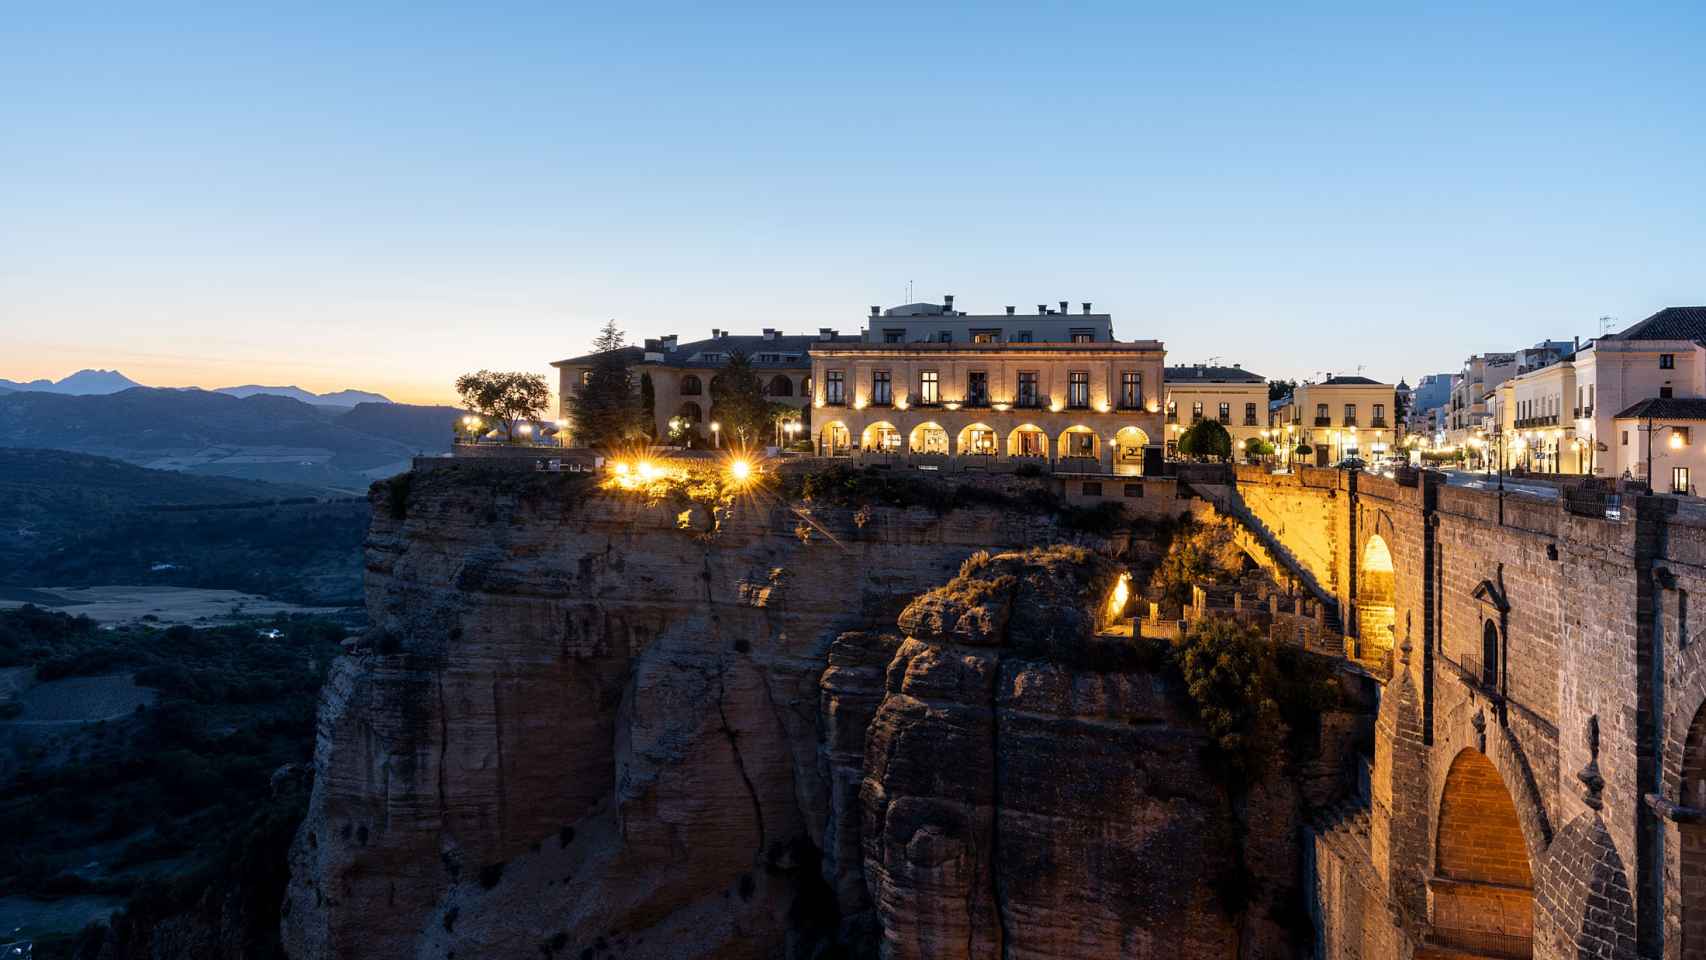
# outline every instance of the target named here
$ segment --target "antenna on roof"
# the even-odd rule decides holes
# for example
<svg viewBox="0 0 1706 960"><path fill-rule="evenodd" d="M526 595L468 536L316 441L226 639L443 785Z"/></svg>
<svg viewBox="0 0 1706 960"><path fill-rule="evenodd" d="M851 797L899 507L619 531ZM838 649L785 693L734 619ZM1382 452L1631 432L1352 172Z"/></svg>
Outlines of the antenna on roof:
<svg viewBox="0 0 1706 960"><path fill-rule="evenodd" d="M1599 334L1603 336L1610 332L1616 322L1615 318L1609 315L1603 315L1598 318L1599 328Z"/></svg>

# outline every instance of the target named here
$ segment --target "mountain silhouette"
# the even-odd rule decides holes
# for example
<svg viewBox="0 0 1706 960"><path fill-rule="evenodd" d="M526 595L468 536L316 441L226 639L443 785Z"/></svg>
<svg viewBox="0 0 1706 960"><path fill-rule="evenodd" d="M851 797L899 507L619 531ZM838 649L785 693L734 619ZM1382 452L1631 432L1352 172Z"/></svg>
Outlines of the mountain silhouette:
<svg viewBox="0 0 1706 960"><path fill-rule="evenodd" d="M11 391L31 391L70 395L101 395L114 393L141 386L116 370L82 369L58 381L43 379L25 382L18 382L0 379L0 389Z"/></svg>

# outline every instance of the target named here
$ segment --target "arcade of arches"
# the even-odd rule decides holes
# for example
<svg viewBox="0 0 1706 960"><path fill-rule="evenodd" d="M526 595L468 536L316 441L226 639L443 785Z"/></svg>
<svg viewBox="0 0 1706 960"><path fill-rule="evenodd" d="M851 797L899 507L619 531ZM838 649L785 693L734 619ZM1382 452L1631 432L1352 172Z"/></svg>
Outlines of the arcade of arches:
<svg viewBox="0 0 1706 960"><path fill-rule="evenodd" d="M916 425L908 431L886 420L871 422L855 435L842 420L822 423L816 430L817 451L823 456L848 456L858 452L890 455L1003 457L1016 460L1102 461L1105 467L1104 455L1112 453L1112 473L1130 476L1142 475L1144 452L1150 445L1149 435L1139 428L1127 425L1106 440L1086 425L1072 425L1055 434L1029 422L1005 432L988 423L972 422L952 433L939 422L929 421Z"/></svg>

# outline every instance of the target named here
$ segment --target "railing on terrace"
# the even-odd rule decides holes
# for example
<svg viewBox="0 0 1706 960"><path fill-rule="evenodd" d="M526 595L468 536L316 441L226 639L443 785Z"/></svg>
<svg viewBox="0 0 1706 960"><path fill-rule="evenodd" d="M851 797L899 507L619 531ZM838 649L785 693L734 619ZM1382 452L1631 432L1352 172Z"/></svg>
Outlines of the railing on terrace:
<svg viewBox="0 0 1706 960"><path fill-rule="evenodd" d="M1370 428L1387 428L1388 425L1386 419L1381 417L1377 417L1370 420Z"/></svg>
<svg viewBox="0 0 1706 960"><path fill-rule="evenodd" d="M1331 426L1331 417L1314 417L1314 426L1319 427L1326 427Z"/></svg>

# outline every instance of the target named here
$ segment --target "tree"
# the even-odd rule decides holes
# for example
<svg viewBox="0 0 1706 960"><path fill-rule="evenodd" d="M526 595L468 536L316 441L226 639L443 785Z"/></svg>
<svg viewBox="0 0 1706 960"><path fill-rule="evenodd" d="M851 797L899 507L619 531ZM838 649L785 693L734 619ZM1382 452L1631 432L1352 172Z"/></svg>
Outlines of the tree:
<svg viewBox="0 0 1706 960"><path fill-rule="evenodd" d="M623 334L612 320L607 322L594 342L594 360L582 385L567 398L567 406L576 441L580 445L604 450L645 438L655 418L648 418L640 397L635 392Z"/></svg>
<svg viewBox="0 0 1706 960"><path fill-rule="evenodd" d="M1296 380L1269 380L1268 385L1268 397L1270 401L1279 400L1292 395L1298 385Z"/></svg>
<svg viewBox="0 0 1706 960"><path fill-rule="evenodd" d="M497 372L481 370L458 377L455 386L464 406L487 422L501 426L506 439L514 441L520 422L540 417L549 405L550 389L543 375L521 372Z"/></svg>
<svg viewBox="0 0 1706 960"><path fill-rule="evenodd" d="M1245 447L1245 454L1251 458L1271 456L1276 451L1272 442L1258 438L1254 438L1247 441Z"/></svg>
<svg viewBox="0 0 1706 960"><path fill-rule="evenodd" d="M1206 419L1198 422L1185 431L1178 441L1178 449L1182 454L1201 458L1208 457L1217 457L1223 460L1229 458L1232 452L1232 442L1229 432L1216 420Z"/></svg>
<svg viewBox="0 0 1706 960"><path fill-rule="evenodd" d="M713 413L724 434L743 447L764 442L771 434L773 421L769 402L765 396L762 383L744 352L732 352L724 367L712 380L710 385Z"/></svg>
<svg viewBox="0 0 1706 960"><path fill-rule="evenodd" d="M640 390L641 406L646 418L648 434L655 437L656 409L655 387L650 372L642 372L640 380Z"/></svg>

